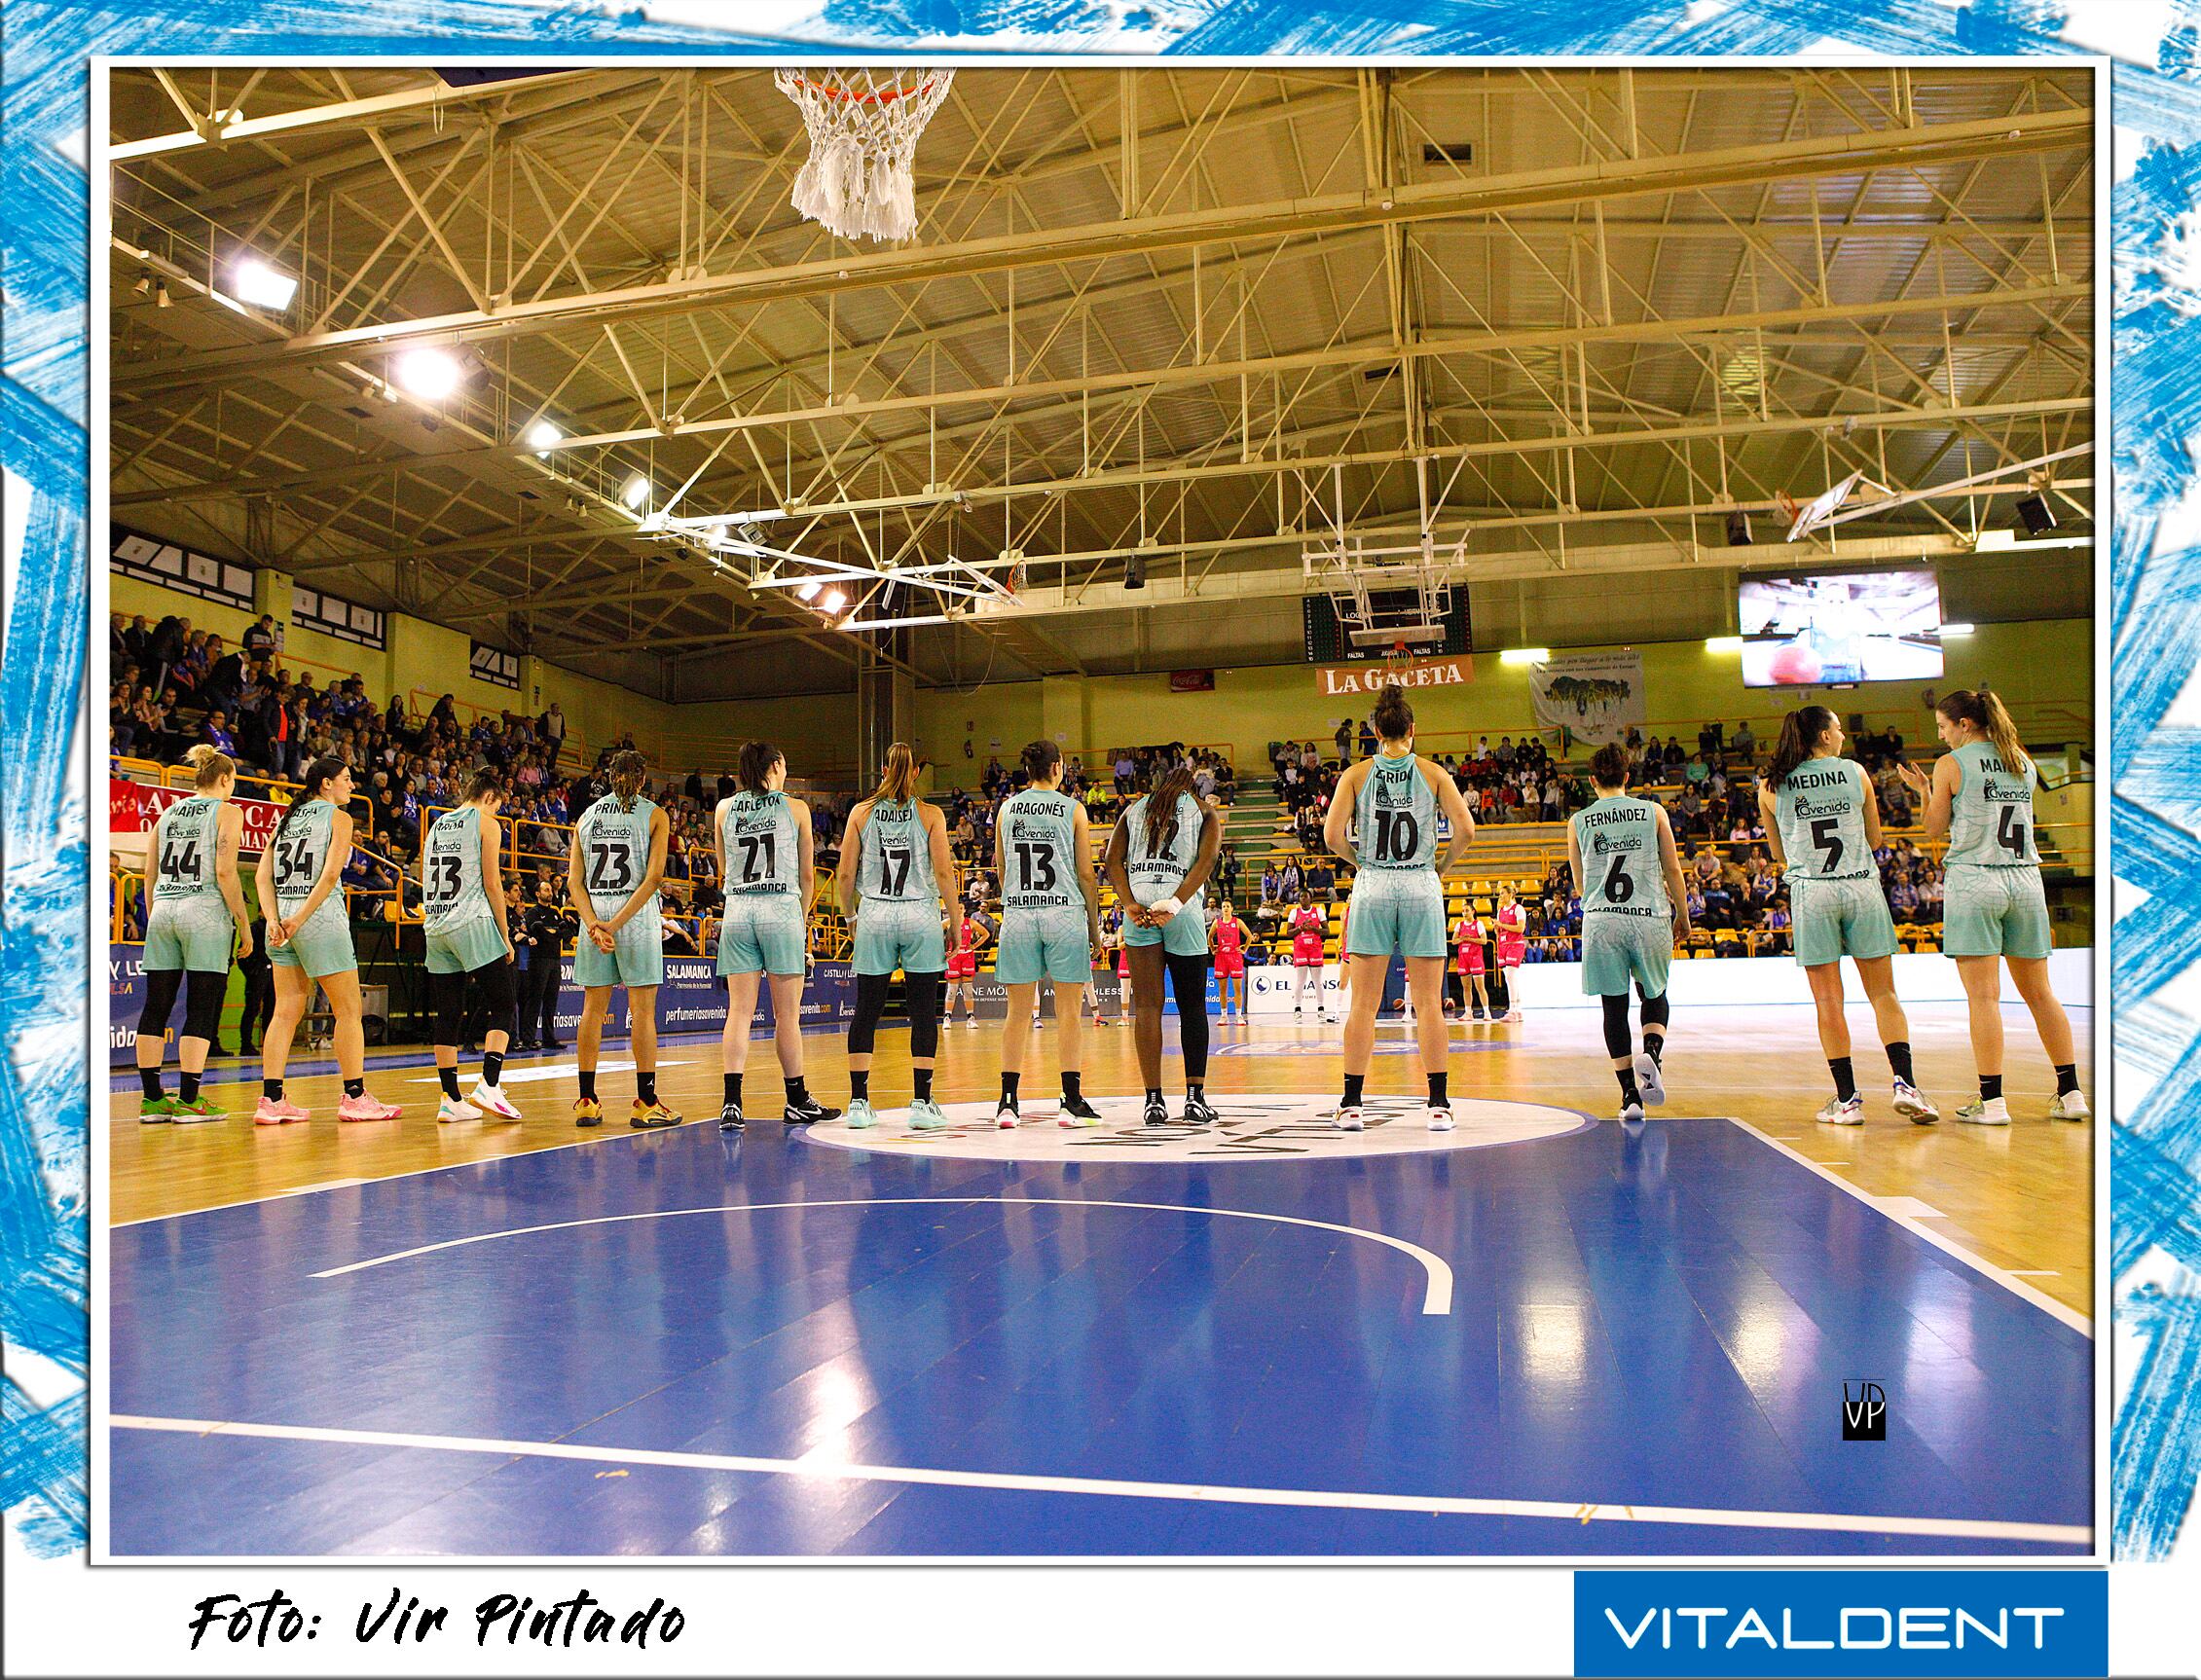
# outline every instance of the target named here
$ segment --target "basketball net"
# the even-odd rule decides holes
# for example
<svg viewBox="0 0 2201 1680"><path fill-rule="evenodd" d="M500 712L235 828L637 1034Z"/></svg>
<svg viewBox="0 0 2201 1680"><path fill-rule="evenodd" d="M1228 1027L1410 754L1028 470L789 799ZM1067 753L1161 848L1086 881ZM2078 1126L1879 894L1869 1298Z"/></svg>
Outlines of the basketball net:
<svg viewBox="0 0 2201 1680"><path fill-rule="evenodd" d="M884 65L876 68L781 68L775 72L775 85L799 107L809 134L811 153L794 180L790 201L801 214L846 239L904 240L917 227L912 175L914 152L922 132L946 96L953 75L951 70Z"/></svg>

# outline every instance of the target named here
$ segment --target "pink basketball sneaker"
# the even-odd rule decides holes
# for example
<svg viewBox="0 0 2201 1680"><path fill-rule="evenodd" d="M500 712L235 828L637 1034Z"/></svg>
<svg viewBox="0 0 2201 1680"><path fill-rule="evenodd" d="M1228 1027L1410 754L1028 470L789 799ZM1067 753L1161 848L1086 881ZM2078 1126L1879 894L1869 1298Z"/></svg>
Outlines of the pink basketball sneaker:
<svg viewBox="0 0 2201 1680"><path fill-rule="evenodd" d="M310 1111L292 1103L285 1098L273 1098L263 1095L259 1100L253 1116L255 1124L265 1126L310 1120Z"/></svg>
<svg viewBox="0 0 2201 1680"><path fill-rule="evenodd" d="M344 1098L339 1107L338 1115L341 1121L379 1121L395 1119L401 1112L398 1106L385 1104L364 1091L360 1096Z"/></svg>

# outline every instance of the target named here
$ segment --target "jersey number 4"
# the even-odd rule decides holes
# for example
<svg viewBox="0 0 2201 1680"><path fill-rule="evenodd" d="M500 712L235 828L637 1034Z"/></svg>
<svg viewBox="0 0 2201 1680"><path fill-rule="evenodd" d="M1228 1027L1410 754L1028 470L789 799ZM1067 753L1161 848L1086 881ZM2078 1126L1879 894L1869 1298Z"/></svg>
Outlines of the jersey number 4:
<svg viewBox="0 0 2201 1680"><path fill-rule="evenodd" d="M2021 860L2025 858L2028 848L2028 829L2014 806L2006 805L2000 807L1996 843Z"/></svg>

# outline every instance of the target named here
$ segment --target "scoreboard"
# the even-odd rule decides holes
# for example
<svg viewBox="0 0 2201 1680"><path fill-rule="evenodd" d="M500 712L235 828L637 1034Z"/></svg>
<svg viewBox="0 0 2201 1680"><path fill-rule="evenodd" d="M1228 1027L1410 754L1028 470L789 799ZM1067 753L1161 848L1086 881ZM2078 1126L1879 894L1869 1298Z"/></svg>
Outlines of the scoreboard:
<svg viewBox="0 0 2201 1680"><path fill-rule="evenodd" d="M1322 594L1302 598L1305 651L1309 663L1324 664L1379 661L1391 653L1390 641L1356 644L1339 618L1333 596ZM1420 655L1467 654L1471 649L1468 591L1460 585L1449 590L1449 604L1443 620L1444 635L1439 642L1413 642L1409 649ZM1371 591L1371 608L1377 622L1414 622L1420 606L1417 590Z"/></svg>

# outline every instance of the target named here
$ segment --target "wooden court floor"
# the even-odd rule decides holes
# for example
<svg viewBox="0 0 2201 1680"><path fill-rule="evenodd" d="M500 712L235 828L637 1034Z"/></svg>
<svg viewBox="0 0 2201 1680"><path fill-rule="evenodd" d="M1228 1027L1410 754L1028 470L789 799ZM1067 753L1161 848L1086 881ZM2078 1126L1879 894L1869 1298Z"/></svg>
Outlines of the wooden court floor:
<svg viewBox="0 0 2201 1680"><path fill-rule="evenodd" d="M1755 1008L1677 1008L1666 1062L1670 1098L1658 1119L1739 1119L1860 1192L2081 1314L2091 1313L2092 1122L2074 1125L2044 1119L2054 1081L2022 1010L2007 1010L2009 1129L1910 1125L1887 1106L1887 1069L1862 1005L1853 1010L1853 1057L1869 1113L1864 1128L1821 1127L1811 1116L1831 1088L1807 1008L1774 1004ZM577 1131L569 1114L576 1093L571 1049L509 1061L505 1088L527 1116L519 1123L436 1124L434 1073L425 1058L369 1068L370 1088L405 1109L397 1122L341 1125L334 1117L340 1084L324 1063L300 1061L289 1093L316 1114L312 1122L276 1129L251 1125L257 1065L215 1063L207 1090L236 1113L232 1120L188 1126L140 1124L135 1080L126 1072L112 1082L107 1218L120 1223L533 1150L618 1146L634 1085L623 1043L607 1044L599 1082L607 1119L601 1131ZM1609 1118L1617 1097L1593 1010L1534 1013L1521 1026L1454 1025L1451 1087L1455 1095L1554 1105ZM1340 1029L1271 1016L1216 1027L1208 1088L1215 1097L1337 1089ZM1917 1072L1946 1116L1974 1092L1963 1006L1927 1004L1910 1008ZM997 1095L999 1022L944 1027L935 1094L942 1102L989 1102ZM661 1048L660 1093L692 1124L715 1123L720 1093L716 1039L669 1040ZM1137 1093L1130 1033L1121 1025L1085 1032L1085 1090L1097 1099ZM761 1142L778 1132L779 1071L769 1042L752 1044L747 1089L752 1133ZM1369 1092L1410 1096L1419 1090L1402 1026L1383 1026ZM845 1103L847 1082L841 1039L814 1032L805 1041L808 1081L825 1102ZM907 1101L906 1036L883 1031L871 1087L883 1110ZM1024 1077L1027 1111L1052 1113L1055 1029L1037 1032ZM2077 1010L2082 1078L2091 1097L2090 1010Z"/></svg>

